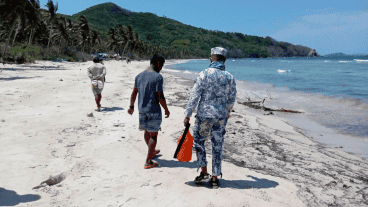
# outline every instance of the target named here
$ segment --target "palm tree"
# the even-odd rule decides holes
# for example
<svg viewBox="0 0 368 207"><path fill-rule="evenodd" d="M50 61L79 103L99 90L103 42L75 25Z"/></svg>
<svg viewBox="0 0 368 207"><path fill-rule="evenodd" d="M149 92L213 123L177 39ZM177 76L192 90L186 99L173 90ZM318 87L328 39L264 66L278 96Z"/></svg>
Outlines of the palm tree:
<svg viewBox="0 0 368 207"><path fill-rule="evenodd" d="M89 29L88 22L85 16L83 14L82 17L81 15L79 19L80 21L79 26L80 26L79 28L81 32L82 37L82 41L83 47L82 52L84 52L84 50L86 43L88 44L90 40L89 35Z"/></svg>
<svg viewBox="0 0 368 207"><path fill-rule="evenodd" d="M97 44L98 42L98 44L102 42L101 41L99 37L98 36L98 32L95 30L91 30L90 36L91 35L90 39L91 39L92 50L95 51L95 47Z"/></svg>
<svg viewBox="0 0 368 207"><path fill-rule="evenodd" d="M45 6L47 7L50 14L48 21L50 23L51 23L50 29L50 33L47 48L48 46L48 50L49 48L52 32L53 23L55 25L57 25L57 18L56 13L58 9L58 4L54 5L53 1L52 0L48 0L47 4Z"/></svg>
<svg viewBox="0 0 368 207"><path fill-rule="evenodd" d="M108 35L112 35L110 36L112 40L108 46L109 49L114 51L118 50L120 55L122 55L124 54L121 54L122 48L123 45L127 43L128 39L128 34L124 31L125 29L123 28L125 27L120 24L119 24L114 28L110 28Z"/></svg>
<svg viewBox="0 0 368 207"><path fill-rule="evenodd" d="M60 50L62 39L64 39L67 44L70 45L71 39L68 33L66 20L65 17L60 17L57 25L59 32L56 36L59 40L59 53L60 55Z"/></svg>
<svg viewBox="0 0 368 207"><path fill-rule="evenodd" d="M72 47L74 46L74 42L76 38L75 37L74 28L71 20L69 19L67 19L68 24L67 28L67 32L71 35L68 35L71 37L71 41Z"/></svg>
<svg viewBox="0 0 368 207"><path fill-rule="evenodd" d="M29 16L28 22L30 29L30 33L29 40L27 45L30 45L32 42L32 35L34 34L37 27L40 24L41 20L40 5L39 0L30 0L30 5L27 7L30 7L32 5L36 11L34 15ZM31 10L33 8L27 8L27 10Z"/></svg>
<svg viewBox="0 0 368 207"><path fill-rule="evenodd" d="M128 28L127 35L128 39L126 43L123 51L123 55L125 54L125 50L128 45L130 46L130 45L134 39L134 32L131 25L128 25L127 28Z"/></svg>
<svg viewBox="0 0 368 207"><path fill-rule="evenodd" d="M133 55L134 53L134 49L135 51L136 46L141 44L141 39L140 41L139 37L137 33L135 33L135 38L133 43L134 45L132 52Z"/></svg>
<svg viewBox="0 0 368 207"><path fill-rule="evenodd" d="M28 19L34 19L40 16L38 16L39 1L37 0L19 0L15 1L11 0L2 0L0 3L0 18L1 22L5 22L4 21L8 22L9 28L10 29L6 36L7 36L7 41L6 46L9 45L11 37L15 28L15 26L18 22L17 28L14 35L12 45L13 45L16 37L21 29L26 27L26 23ZM5 54L7 46L4 51L4 52Z"/></svg>
<svg viewBox="0 0 368 207"><path fill-rule="evenodd" d="M115 34L115 30L114 28L110 28L107 34L108 35L110 35L110 38L113 40L108 44L108 48L111 50L117 49L116 48L117 44L117 40Z"/></svg>

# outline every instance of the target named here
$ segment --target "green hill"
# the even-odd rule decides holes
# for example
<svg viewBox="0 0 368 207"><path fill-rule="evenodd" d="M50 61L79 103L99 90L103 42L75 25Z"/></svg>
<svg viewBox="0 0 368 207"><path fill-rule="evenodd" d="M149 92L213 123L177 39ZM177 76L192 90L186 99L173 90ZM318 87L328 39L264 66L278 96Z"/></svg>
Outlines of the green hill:
<svg viewBox="0 0 368 207"><path fill-rule="evenodd" d="M269 37L264 38L260 37L247 35L240 33L234 33L208 30L187 25L175 20L164 17L160 17L152 13L132 12L122 8L112 3L103 3L89 8L71 16L59 14L59 16L63 16L77 23L80 16L84 15L88 21L90 27L99 31L101 37L107 37L107 33L109 29L114 27L118 24L126 25L131 25L135 33L137 33L142 40L154 45L159 45L174 48L180 52L184 47L198 57L208 57L210 49L217 46L222 46L228 49L228 55L233 58L256 57L289 57L298 56L302 57L307 56L311 48L298 45L294 45L284 42L279 42Z"/></svg>

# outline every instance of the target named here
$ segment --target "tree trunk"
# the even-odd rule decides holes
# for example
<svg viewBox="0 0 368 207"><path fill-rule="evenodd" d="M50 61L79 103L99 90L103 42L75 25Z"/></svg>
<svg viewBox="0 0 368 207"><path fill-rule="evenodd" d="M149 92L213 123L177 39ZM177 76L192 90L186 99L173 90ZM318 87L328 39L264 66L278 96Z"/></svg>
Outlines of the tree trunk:
<svg viewBox="0 0 368 207"><path fill-rule="evenodd" d="M32 44L31 43L31 41L32 33L34 29L31 29L29 40L28 45Z"/></svg>
<svg viewBox="0 0 368 207"><path fill-rule="evenodd" d="M10 44L11 36L14 30L15 24L12 25L8 38L7 39L7 40L3 54L4 57L5 55L6 51L9 44Z"/></svg>
<svg viewBox="0 0 368 207"><path fill-rule="evenodd" d="M20 25L20 21L19 20L18 26L15 33L11 47L12 46L13 46L16 36L17 36Z"/></svg>
<svg viewBox="0 0 368 207"><path fill-rule="evenodd" d="M59 41L58 55L60 55L60 51L61 43L61 37Z"/></svg>
<svg viewBox="0 0 368 207"><path fill-rule="evenodd" d="M134 50L135 50L137 44L138 44L137 42L134 46L132 53L133 54L134 54Z"/></svg>
<svg viewBox="0 0 368 207"><path fill-rule="evenodd" d="M123 54L121 55L124 55L125 51L126 48L129 42L130 41L128 41L125 46L123 50Z"/></svg>
<svg viewBox="0 0 368 207"><path fill-rule="evenodd" d="M50 46L49 47L50 43L51 36L52 28L52 24L51 22L50 32L48 44L47 49L48 47L48 51L51 49L49 48Z"/></svg>

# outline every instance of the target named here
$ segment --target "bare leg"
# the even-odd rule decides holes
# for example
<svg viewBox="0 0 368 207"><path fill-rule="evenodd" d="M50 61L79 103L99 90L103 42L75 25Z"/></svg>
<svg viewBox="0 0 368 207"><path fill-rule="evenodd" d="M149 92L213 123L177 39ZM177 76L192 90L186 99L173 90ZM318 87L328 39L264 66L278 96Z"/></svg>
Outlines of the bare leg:
<svg viewBox="0 0 368 207"><path fill-rule="evenodd" d="M149 138L150 140L149 134L150 134L146 129L144 135L144 136L146 144L147 144L148 147L149 145Z"/></svg>
<svg viewBox="0 0 368 207"><path fill-rule="evenodd" d="M95 94L95 99L97 106L97 107L101 107L100 103L102 96L101 98L101 94L97 94L96 96Z"/></svg>
<svg viewBox="0 0 368 207"><path fill-rule="evenodd" d="M150 164L151 160L154 156L155 149L157 142L157 138L158 132L151 132L145 131L145 140L148 147L148 152L146 162L147 165Z"/></svg>
<svg viewBox="0 0 368 207"><path fill-rule="evenodd" d="M98 94L98 104L97 102L98 107L101 107L100 100L101 102L102 96L101 94Z"/></svg>

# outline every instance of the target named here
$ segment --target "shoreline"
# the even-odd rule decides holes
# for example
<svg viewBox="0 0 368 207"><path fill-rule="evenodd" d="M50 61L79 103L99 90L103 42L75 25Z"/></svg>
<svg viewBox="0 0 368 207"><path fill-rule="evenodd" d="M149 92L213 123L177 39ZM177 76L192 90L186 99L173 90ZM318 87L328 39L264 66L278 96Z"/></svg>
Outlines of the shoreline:
<svg viewBox="0 0 368 207"><path fill-rule="evenodd" d="M288 171L299 171L299 177L292 176L292 180L297 183L300 188L310 193L311 187L306 178L316 181L313 187L321 186L321 183L329 187L331 183L335 184L335 182L330 180L330 183L325 180L328 176L335 175L331 177L337 178L338 169L333 169L333 164L324 159L334 159L338 158L354 165L360 165L359 162L362 161L368 163L367 157L362 157L351 152L342 151L340 147L331 147L316 138L316 134L321 135L317 132L313 133L310 128L308 129L292 122L294 119L276 116L281 113L275 112L274 116L264 116L264 111L252 109L237 103L238 110L244 113L234 113L230 115L241 119L234 122L229 122L227 128L227 134L225 135L224 154L224 159L238 166L249 168L262 173L266 172L272 175L281 177L290 180L290 175ZM257 120L264 118L268 120L276 119L279 122L283 122L293 128L294 134L297 138L291 139L301 145L294 145L298 150L301 150L302 144L308 143L313 147L315 151L311 150L312 154L317 152L320 155L308 155L319 159L311 166L305 167L303 162L306 158L297 153L291 152L292 156L286 153L281 153L288 151L277 146L277 139L273 139L269 134L256 132L254 133L248 133L247 137L252 137L252 143L250 144L229 136L228 134L236 134L239 130L243 135L243 129L239 129L233 126L242 122L243 114L251 113L253 117L253 130L257 130L257 126L262 126ZM284 167L291 169L285 170L277 169L280 171L275 173L275 169L270 162L278 166L280 161L288 163ZM306 121L312 127L324 128L324 126L318 124L304 117L299 119ZM323 179L308 175L312 170L321 172L321 176L325 176ZM354 183L354 180L341 177L337 179L342 183ZM231 146L231 142L244 146L248 145L248 149L241 149ZM207 153L211 153L211 141L206 141L206 149ZM327 164L329 173L326 174L325 168L319 168L320 163ZM245 155L251 152L261 152L261 156ZM336 133L331 133L326 137L335 138ZM261 157L265 156L272 159L266 161ZM276 134L282 130L274 127ZM325 132L329 132L333 130L325 128ZM350 188L345 184L340 184L346 188ZM252 128L252 125L247 125L247 129ZM279 139L278 141L282 143L288 143ZM281 136L279 137L288 139L287 136ZM350 163L354 158L356 161ZM304 142L299 140L304 138ZM277 157L277 152L281 154ZM192 81L190 78L185 80ZM314 203L316 206L321 204ZM256 159L257 162L251 161ZM189 99L188 95L185 99ZM173 73L168 74L175 75Z"/></svg>
<svg viewBox="0 0 368 207"><path fill-rule="evenodd" d="M280 118L282 118L290 123L295 127L301 128L308 136L316 138L318 142L323 143L332 148L343 148L343 150L349 153L354 153L354 154L366 159L368 158L368 142L363 139L368 139L368 137L345 133L335 128L324 125L320 123L315 120L311 119L311 114L306 112L302 110L303 114L294 114L278 112L272 112L275 114L273 116L277 116ZM168 73L175 75L176 74L185 79L192 80L194 76L188 76L187 74L183 74L180 70L171 69L167 69ZM246 87L243 80L236 80L241 84L237 84L237 87ZM270 113L260 110L255 110L255 112L263 115L267 115ZM237 97L237 101L245 101L245 98L240 97L240 93ZM250 110L254 110L248 107L246 107ZM293 108L291 105L291 109Z"/></svg>
<svg viewBox="0 0 368 207"><path fill-rule="evenodd" d="M368 161L339 149L327 148L278 117L259 115L236 102L227 126L224 145L223 174L218 191L195 186L191 181L197 176L196 155L192 153L192 162L180 163L172 158L177 145L176 141L183 131L184 112L193 82L163 71L165 96L171 114L169 119L163 119L162 128L158 137L158 147L161 151L161 155L155 158L161 167L148 170L143 169L147 148L143 140L143 133L138 131L138 115L137 111L131 116L126 113L128 106L135 76L149 66L149 61L133 61L129 64L117 61L106 61L107 80L102 99L103 112L97 113L86 70L91 61L84 63L63 64L65 70L41 70L3 71L1 76L15 76L28 78L0 82L4 92L0 109L3 113L0 119L0 135L2 142L0 154L4 159L0 164L0 169L8 169L0 174L1 187L20 196L26 194L39 195L41 198L25 205L46 206L54 205L107 206L153 206L157 204L164 206L172 206L174 202L178 206L206 206L211 204L215 206L325 206L329 204L348 206L367 205ZM54 185L41 187L31 190L49 177L60 178L60 182ZM211 173L211 141L206 141L207 159ZM60 63L43 63L56 66ZM85 116L92 112L94 117ZM194 123L193 116L190 123Z"/></svg>

